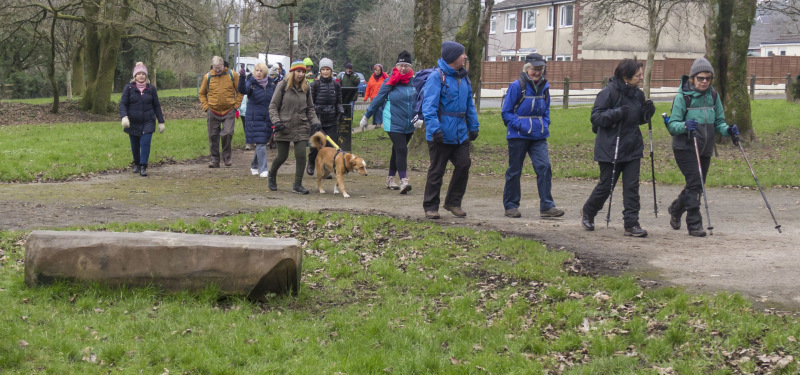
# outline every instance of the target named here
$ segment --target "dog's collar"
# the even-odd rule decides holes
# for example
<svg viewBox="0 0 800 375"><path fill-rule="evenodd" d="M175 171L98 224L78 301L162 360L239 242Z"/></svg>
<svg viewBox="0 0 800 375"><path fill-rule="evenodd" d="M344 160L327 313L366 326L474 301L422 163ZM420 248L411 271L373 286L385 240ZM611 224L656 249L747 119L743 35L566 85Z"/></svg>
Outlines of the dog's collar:
<svg viewBox="0 0 800 375"><path fill-rule="evenodd" d="M334 155L334 164L333 162L334 174L336 171L335 172L336 167L336 157L342 155L340 156L344 156L345 152L343 150L339 149L338 149L336 153ZM343 163L344 167L344 174L346 174L350 172L352 170L349 170L346 162Z"/></svg>

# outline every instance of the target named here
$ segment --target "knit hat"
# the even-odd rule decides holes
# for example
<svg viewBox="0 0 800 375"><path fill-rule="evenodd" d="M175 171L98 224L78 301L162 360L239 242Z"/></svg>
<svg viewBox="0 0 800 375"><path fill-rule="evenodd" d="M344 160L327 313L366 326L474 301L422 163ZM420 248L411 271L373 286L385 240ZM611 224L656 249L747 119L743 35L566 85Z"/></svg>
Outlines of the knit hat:
<svg viewBox="0 0 800 375"><path fill-rule="evenodd" d="M134 77L140 72L142 72L146 74L144 75L148 75L147 69L145 65L141 62L137 62L133 70L133 77Z"/></svg>
<svg viewBox="0 0 800 375"><path fill-rule="evenodd" d="M695 60L692 65L690 71L690 77L693 77L699 73L704 72L710 72L713 76L714 72L713 67L707 59L700 57Z"/></svg>
<svg viewBox="0 0 800 375"><path fill-rule="evenodd" d="M410 53L405 50L401 51L398 56L397 64L403 63L410 64L412 63L412 59Z"/></svg>
<svg viewBox="0 0 800 375"><path fill-rule="evenodd" d="M333 70L333 63L331 59L327 58L322 58L319 63L320 67L320 70L326 67L332 70Z"/></svg>
<svg viewBox="0 0 800 375"><path fill-rule="evenodd" d="M465 52L465 48L462 44L452 41L445 41L442 45L441 52L441 56L444 61L449 64L454 62Z"/></svg>
<svg viewBox="0 0 800 375"><path fill-rule="evenodd" d="M269 68L268 76L269 75L280 75L281 72L280 68L278 64L274 64L273 66Z"/></svg>
<svg viewBox="0 0 800 375"><path fill-rule="evenodd" d="M304 65L311 66L313 66L314 65L312 60L308 57L306 57L303 61Z"/></svg>
<svg viewBox="0 0 800 375"><path fill-rule="evenodd" d="M345 69L353 69L353 65L352 64L348 62L348 64L347 62L344 66Z"/></svg>
<svg viewBox="0 0 800 375"><path fill-rule="evenodd" d="M378 63L377 63L373 66L373 71L376 67L380 67L380 68L383 73L384 69L383 67L382 64Z"/></svg>
<svg viewBox="0 0 800 375"><path fill-rule="evenodd" d="M529 63L533 66L546 66L546 62L542 55L537 53L532 53L528 55L527 55L525 60L526 64Z"/></svg>
<svg viewBox="0 0 800 375"><path fill-rule="evenodd" d="M303 61L298 60L293 62L292 63L289 71L291 72L297 70L301 70L306 71L306 67Z"/></svg>

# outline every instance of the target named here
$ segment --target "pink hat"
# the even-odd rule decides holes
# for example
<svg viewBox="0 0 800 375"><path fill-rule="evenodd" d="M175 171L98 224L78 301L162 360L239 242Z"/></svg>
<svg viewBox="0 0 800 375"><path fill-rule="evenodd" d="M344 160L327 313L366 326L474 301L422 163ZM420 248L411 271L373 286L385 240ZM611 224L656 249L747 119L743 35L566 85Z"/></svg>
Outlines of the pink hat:
<svg viewBox="0 0 800 375"><path fill-rule="evenodd" d="M140 63L137 63L133 70L133 77L134 77L140 72L142 72L146 74L144 75L148 75L147 69L145 65L143 63L139 62Z"/></svg>

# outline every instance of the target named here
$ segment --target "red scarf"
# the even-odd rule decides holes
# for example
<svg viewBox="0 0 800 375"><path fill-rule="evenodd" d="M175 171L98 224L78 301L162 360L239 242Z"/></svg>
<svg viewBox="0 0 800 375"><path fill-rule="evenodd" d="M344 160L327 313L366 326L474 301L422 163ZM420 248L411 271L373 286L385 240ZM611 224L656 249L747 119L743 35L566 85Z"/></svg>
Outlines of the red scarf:
<svg viewBox="0 0 800 375"><path fill-rule="evenodd" d="M411 70L405 74L401 74L397 68L393 68L391 76L386 84L395 86L399 83L403 84L407 84L412 79L414 74L413 70Z"/></svg>

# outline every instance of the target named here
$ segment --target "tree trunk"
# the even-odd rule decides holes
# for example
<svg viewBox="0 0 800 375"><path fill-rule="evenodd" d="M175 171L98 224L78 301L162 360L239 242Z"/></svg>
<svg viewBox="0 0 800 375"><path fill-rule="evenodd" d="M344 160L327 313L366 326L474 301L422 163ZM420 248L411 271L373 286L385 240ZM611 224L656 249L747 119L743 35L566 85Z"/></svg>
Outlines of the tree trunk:
<svg viewBox="0 0 800 375"><path fill-rule="evenodd" d="M440 0L415 0L414 48L414 52L419 70L435 66L441 54L441 45L442 41L441 26L441 15ZM409 146L409 153L412 155L423 155L427 152L426 129L424 125L415 131Z"/></svg>
<svg viewBox="0 0 800 375"><path fill-rule="evenodd" d="M706 28L706 43L709 60L715 70L714 86L725 109L726 123L731 124L737 124L741 133L741 140L752 141L756 140L751 118L750 101L747 84L747 50L749 43L750 33L755 17L757 5L756 0L711 0L710 7L711 11ZM723 139L718 137L718 143Z"/></svg>
<svg viewBox="0 0 800 375"><path fill-rule="evenodd" d="M157 89L159 89L157 82L157 75L156 54L157 54L155 46L151 46L149 56L150 54L150 61L145 65L149 65L148 73L151 85Z"/></svg>
<svg viewBox="0 0 800 375"><path fill-rule="evenodd" d="M60 99L59 96L58 85L55 76L55 63L56 53L55 48L56 42L55 35L56 23L58 19L58 12L56 11L53 15L53 19L51 25L50 35L51 47L51 53L48 65L47 75L53 90L53 101L50 112L55 114L58 113Z"/></svg>
<svg viewBox="0 0 800 375"><path fill-rule="evenodd" d="M659 41L659 33L656 31L657 13L651 10L650 13L648 43L648 51L644 74L644 83L643 90L646 98L650 98L652 71L653 70L655 53L658 47Z"/></svg>
<svg viewBox="0 0 800 375"><path fill-rule="evenodd" d="M79 43L73 56L71 75L71 81L72 95L77 96L82 96L85 92L86 86L86 82L84 60L84 53L83 42Z"/></svg>
<svg viewBox="0 0 800 375"><path fill-rule="evenodd" d="M85 56L88 73L87 89L81 103L83 110L89 110L94 113L107 113L110 108L110 96L112 91L117 57L119 53L122 31L131 11L129 0L106 0L101 4L107 8L101 16L100 4L96 2L84 2L85 17L89 20L98 22L86 22L86 52ZM114 15L114 20L103 20L103 16Z"/></svg>
<svg viewBox="0 0 800 375"><path fill-rule="evenodd" d="M466 20L457 33L455 37L456 41L464 45L469 63L469 74L475 99L476 110L480 111L481 63L483 56L484 47L486 42L487 24L491 16L491 12L494 4L494 0L486 0L486 11L481 18L481 0L469 0L469 5Z"/></svg>

